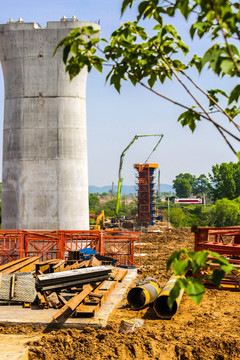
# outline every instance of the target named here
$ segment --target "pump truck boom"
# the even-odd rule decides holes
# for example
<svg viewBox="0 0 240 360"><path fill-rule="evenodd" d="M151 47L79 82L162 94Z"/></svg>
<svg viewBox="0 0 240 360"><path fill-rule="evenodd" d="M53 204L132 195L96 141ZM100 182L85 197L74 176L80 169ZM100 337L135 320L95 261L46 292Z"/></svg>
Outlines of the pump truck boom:
<svg viewBox="0 0 240 360"><path fill-rule="evenodd" d="M146 160L145 163L147 163L150 157L157 148L159 145L164 135L162 134L151 134L147 135L135 135L135 136L125 149L123 151L121 154L120 159L119 169L118 176L118 187L117 192L116 211L116 215L118 216L120 204L121 188L123 179L121 175L121 172L123 164L124 157L126 153L136 140L140 138L141 137L150 137L155 136L159 137L159 139L156 145Z"/></svg>

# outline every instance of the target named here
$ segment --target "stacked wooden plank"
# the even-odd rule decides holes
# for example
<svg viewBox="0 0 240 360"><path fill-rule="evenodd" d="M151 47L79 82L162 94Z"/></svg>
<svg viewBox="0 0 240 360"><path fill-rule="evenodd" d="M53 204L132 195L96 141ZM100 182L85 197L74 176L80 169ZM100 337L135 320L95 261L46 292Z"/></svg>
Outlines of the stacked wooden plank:
<svg viewBox="0 0 240 360"><path fill-rule="evenodd" d="M0 266L0 273L5 274L15 273L26 272L30 272L35 271L36 265L39 261L39 257L33 257L29 258L25 258L19 259L16 260Z"/></svg>

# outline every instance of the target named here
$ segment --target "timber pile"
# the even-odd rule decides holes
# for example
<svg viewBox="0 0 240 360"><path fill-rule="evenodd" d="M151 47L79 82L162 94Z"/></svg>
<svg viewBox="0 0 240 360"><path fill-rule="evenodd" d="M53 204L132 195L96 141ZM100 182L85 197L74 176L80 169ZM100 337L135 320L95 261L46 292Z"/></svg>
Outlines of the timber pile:
<svg viewBox="0 0 240 360"><path fill-rule="evenodd" d="M88 252L80 255L80 258L75 252L70 255L67 261L56 259L40 262L38 257L19 259L4 265L0 266L0 302L11 304L21 303L26 307L30 308L32 303L38 304L40 309L54 308L59 310L53 317L53 322L64 322L69 316L82 317L93 317L119 282L126 276L128 270L117 268L111 265L102 265L102 261L110 263L115 259L102 257L100 262L97 258L97 254L93 254Z"/></svg>
<svg viewBox="0 0 240 360"><path fill-rule="evenodd" d="M36 265L39 261L39 257L33 257L29 258L25 258L19 259L16 260L0 266L0 273L5 274L19 273L26 272L30 272L35 271Z"/></svg>
<svg viewBox="0 0 240 360"><path fill-rule="evenodd" d="M40 262L38 257L19 259L0 266L0 302L11 303L15 304L20 303L24 306L30 308L32 303L38 304L40 309L54 308L58 310L52 320L56 322L61 322L66 320L69 316L84 317L93 317L99 308L100 308L119 281L123 279L127 273L127 270L117 268L111 265L102 265L102 262L112 264L114 259L102 256L101 259L97 259L97 254L90 249L85 249L82 253L74 251L70 253L67 261L59 259L54 259Z"/></svg>
<svg viewBox="0 0 240 360"><path fill-rule="evenodd" d="M65 304L57 312L53 317L53 321L56 322L62 323L67 320L67 318L71 316L80 317L93 317L97 311L103 304L112 291L116 286L118 282L123 280L127 273L127 270L121 269L114 269L112 272L111 277L104 281L98 282L90 283L86 285L70 299L66 302L66 294L62 293L58 294L59 298Z"/></svg>

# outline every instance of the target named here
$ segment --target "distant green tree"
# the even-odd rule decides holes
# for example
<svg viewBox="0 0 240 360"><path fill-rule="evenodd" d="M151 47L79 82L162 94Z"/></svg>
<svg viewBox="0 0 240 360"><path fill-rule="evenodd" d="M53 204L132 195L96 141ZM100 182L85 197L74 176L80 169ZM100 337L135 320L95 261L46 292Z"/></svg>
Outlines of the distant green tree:
<svg viewBox="0 0 240 360"><path fill-rule="evenodd" d="M175 180L173 182L173 188L174 188L176 192L176 196L180 197L181 198L186 198L190 196L192 187L191 186L189 179L185 178L181 178L177 176Z"/></svg>
<svg viewBox="0 0 240 360"><path fill-rule="evenodd" d="M101 197L105 198L106 197L110 195L106 192L102 192L104 193L101 193Z"/></svg>
<svg viewBox="0 0 240 360"><path fill-rule="evenodd" d="M95 211L98 207L99 209L100 203L100 202L99 198L97 194L89 193L89 209L91 209L91 211Z"/></svg>
<svg viewBox="0 0 240 360"><path fill-rule="evenodd" d="M215 201L219 199L226 198L231 200L240 196L240 166L236 163L231 162L227 163L217 164L212 167L212 174L209 175L211 182L211 192L213 200Z"/></svg>
<svg viewBox="0 0 240 360"><path fill-rule="evenodd" d="M138 210L136 203L131 202L128 206L128 211L130 216L133 216L137 214Z"/></svg>
<svg viewBox="0 0 240 360"><path fill-rule="evenodd" d="M212 226L214 225L212 213L212 206L210 205L204 207L201 205L187 205L189 206L184 206L183 211L184 209L185 217L183 223L184 227L190 227L195 225L200 226Z"/></svg>
<svg viewBox="0 0 240 360"><path fill-rule="evenodd" d="M105 211L105 216L109 217L114 216L115 216L116 203L116 199L113 199L106 202L106 203L102 205L102 209Z"/></svg>
<svg viewBox="0 0 240 360"><path fill-rule="evenodd" d="M211 187L210 182L208 178L205 174L201 174L195 181L194 185L192 186L193 194L194 195L201 195L205 194L206 195L210 195L210 191Z"/></svg>
<svg viewBox="0 0 240 360"><path fill-rule="evenodd" d="M239 225L240 223L240 206L239 202L230 200L225 198L216 201L215 205L213 207L214 218L215 226L219 227L230 226Z"/></svg>
<svg viewBox="0 0 240 360"><path fill-rule="evenodd" d="M184 226L183 223L183 221L185 217L184 211L180 208L178 207L174 207L170 209L170 220L171 224L175 227L180 227ZM164 211L167 212L167 210Z"/></svg>

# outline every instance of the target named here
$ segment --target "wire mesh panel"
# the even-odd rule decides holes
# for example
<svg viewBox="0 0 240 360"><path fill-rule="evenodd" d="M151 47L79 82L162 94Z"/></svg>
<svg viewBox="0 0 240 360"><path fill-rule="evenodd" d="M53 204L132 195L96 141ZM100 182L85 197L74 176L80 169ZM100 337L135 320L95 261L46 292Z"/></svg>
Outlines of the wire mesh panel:
<svg viewBox="0 0 240 360"><path fill-rule="evenodd" d="M35 281L34 277L29 273L23 273L21 274L2 274L2 277L0 287L0 301L15 302L33 302L36 296Z"/></svg>

